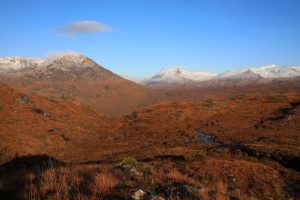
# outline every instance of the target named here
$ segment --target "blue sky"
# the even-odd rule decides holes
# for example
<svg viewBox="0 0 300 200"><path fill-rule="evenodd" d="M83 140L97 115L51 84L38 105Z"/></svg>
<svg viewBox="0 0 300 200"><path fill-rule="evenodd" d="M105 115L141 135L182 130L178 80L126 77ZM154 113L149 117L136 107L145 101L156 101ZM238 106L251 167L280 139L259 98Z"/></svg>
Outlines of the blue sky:
<svg viewBox="0 0 300 200"><path fill-rule="evenodd" d="M15 55L35 57L41 57L51 51L78 51L90 57L103 66L116 73L134 76L150 76L167 66L183 66L190 71L203 71L222 72L229 69L239 68L245 66L256 66L268 64L291 65L300 65L300 0L294 0L105 0L64 0L1 0L0 13L0 56L10 56ZM97 28L82 27L81 32L77 32L77 24L83 21L99 23Z"/></svg>

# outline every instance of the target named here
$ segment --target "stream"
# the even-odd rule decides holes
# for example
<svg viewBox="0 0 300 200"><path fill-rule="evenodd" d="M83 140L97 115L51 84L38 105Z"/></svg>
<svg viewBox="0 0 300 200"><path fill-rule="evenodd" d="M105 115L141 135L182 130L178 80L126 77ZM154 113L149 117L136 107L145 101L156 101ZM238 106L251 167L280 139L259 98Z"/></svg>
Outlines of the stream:
<svg viewBox="0 0 300 200"><path fill-rule="evenodd" d="M224 144L226 143L216 141L211 135L206 134L202 132L197 133L200 135L200 140L210 145L212 145L218 147L231 147L231 148L235 147L239 147L243 144L242 143L241 141L231 141L231 142L227 144L228 143Z"/></svg>
<svg viewBox="0 0 300 200"><path fill-rule="evenodd" d="M268 155L263 152L260 152L256 150L249 147L242 142L240 141L232 141L229 143L225 143L218 141L215 140L212 136L202 132L197 132L200 136L200 138L199 139L207 144L212 145L216 147L223 148L229 148L233 150L239 150L249 156L258 158L259 159L266 159L274 161L279 163L283 166L289 168L291 168L299 172L300 170L300 156L290 157L288 155L278 156L275 154Z"/></svg>
<svg viewBox="0 0 300 200"><path fill-rule="evenodd" d="M200 135L200 140L208 144L219 147L223 147L224 144L222 143L220 143L216 141L212 138L213 137L209 135L202 132L197 133Z"/></svg>
<svg viewBox="0 0 300 200"><path fill-rule="evenodd" d="M250 148L245 145L240 141L232 141L228 144L226 144L222 142L216 141L213 137L213 136L206 134L202 132L197 132L200 136L200 138L199 139L207 144L222 148L228 147L232 149L237 149L250 156L255 157L259 159L266 159L271 160L277 162L283 166L284 167L292 169L299 172L300 170L300 158L298 157L290 158L287 156L281 157L283 158L277 158L276 156L270 155L272 156L267 156L255 151L255 150ZM300 188L299 182L292 182L292 184L287 182L284 189L290 196L295 198L297 194L299 191L299 186Z"/></svg>

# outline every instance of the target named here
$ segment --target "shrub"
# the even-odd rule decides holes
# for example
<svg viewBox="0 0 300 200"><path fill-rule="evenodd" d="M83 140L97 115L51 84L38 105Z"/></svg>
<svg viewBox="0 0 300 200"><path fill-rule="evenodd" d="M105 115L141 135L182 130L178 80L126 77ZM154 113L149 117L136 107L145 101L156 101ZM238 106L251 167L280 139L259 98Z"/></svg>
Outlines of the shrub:
<svg viewBox="0 0 300 200"><path fill-rule="evenodd" d="M129 157L125 157L121 162L122 165L129 165L135 167L137 167L138 163L138 162L134 157L128 156Z"/></svg>
<svg viewBox="0 0 300 200"><path fill-rule="evenodd" d="M137 171L145 173L152 173L153 171L153 167L148 163L138 162L134 157L128 156L129 157L125 157L121 162L122 165L129 165L135 168Z"/></svg>
<svg viewBox="0 0 300 200"><path fill-rule="evenodd" d="M137 170L138 170L144 173L152 173L153 172L153 168L152 165L151 165L148 163L139 163Z"/></svg>
<svg viewBox="0 0 300 200"><path fill-rule="evenodd" d="M212 99L208 99L206 102L207 108L209 110L213 110L214 108L214 103Z"/></svg>

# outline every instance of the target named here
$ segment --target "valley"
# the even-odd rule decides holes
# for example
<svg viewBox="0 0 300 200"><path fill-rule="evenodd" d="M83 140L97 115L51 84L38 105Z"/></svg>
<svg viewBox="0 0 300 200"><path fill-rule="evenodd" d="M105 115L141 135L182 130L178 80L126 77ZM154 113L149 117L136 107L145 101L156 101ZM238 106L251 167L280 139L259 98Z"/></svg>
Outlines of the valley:
<svg viewBox="0 0 300 200"><path fill-rule="evenodd" d="M272 78L214 80L200 82L185 82L179 85L173 84L156 87L140 85L125 79L107 70L85 56L76 54L69 54L54 59L26 64L22 67L1 66L0 81L0 163L0 199L169 199L300 199L300 165L300 108L300 76Z"/></svg>

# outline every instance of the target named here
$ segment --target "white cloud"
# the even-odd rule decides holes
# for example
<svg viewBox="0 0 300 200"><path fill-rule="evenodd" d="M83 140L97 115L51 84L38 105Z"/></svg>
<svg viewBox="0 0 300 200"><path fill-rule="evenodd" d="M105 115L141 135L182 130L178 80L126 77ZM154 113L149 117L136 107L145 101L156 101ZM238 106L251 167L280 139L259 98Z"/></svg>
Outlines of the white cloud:
<svg viewBox="0 0 300 200"><path fill-rule="evenodd" d="M85 21L79 21L73 22L69 24L64 27L57 29L57 31L65 35L72 36L80 35L84 35L99 32L106 32L111 31L111 27L110 27L107 25L97 21L93 20L87 20Z"/></svg>

